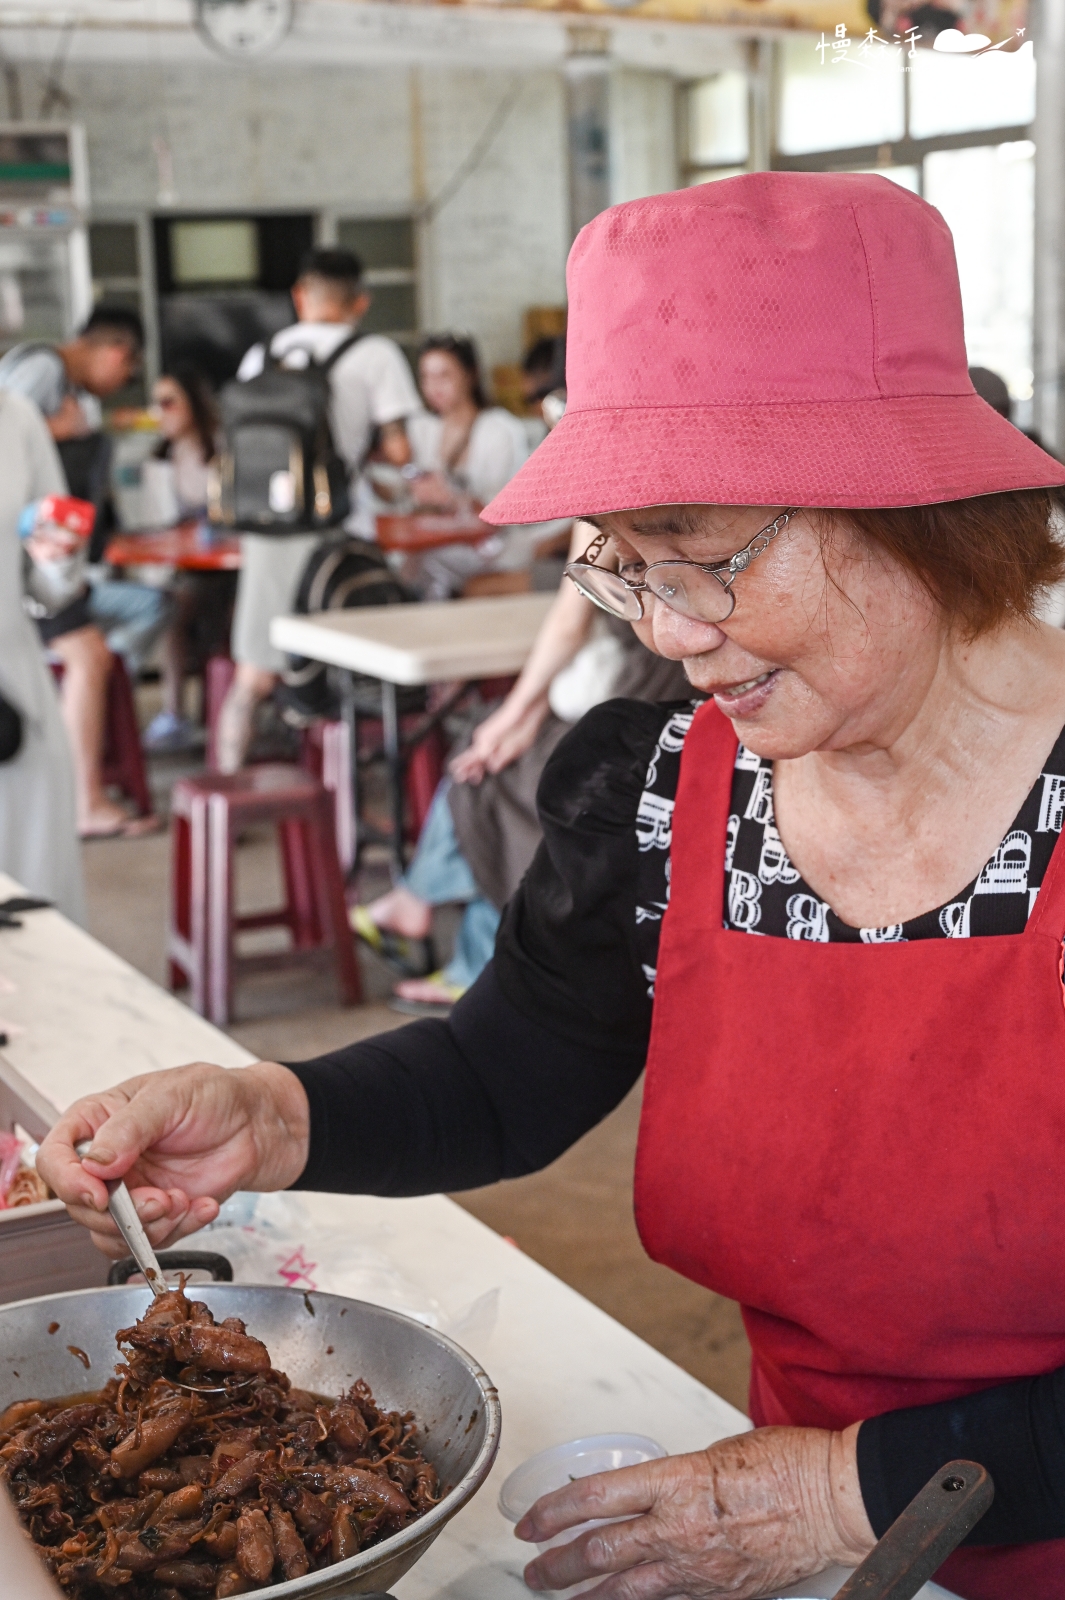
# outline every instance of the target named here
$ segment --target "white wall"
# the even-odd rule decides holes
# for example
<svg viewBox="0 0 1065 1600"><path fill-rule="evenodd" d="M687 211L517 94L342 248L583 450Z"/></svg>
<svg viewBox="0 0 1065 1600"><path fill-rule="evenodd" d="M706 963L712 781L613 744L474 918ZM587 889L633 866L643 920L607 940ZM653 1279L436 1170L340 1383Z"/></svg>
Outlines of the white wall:
<svg viewBox="0 0 1065 1600"><path fill-rule="evenodd" d="M526 305L562 302L567 235L564 130L561 82L558 73L378 65L366 68L268 64L240 67L211 62L79 64L68 73L65 86L74 101L69 114L86 124L93 215L114 217L159 210L160 176L154 141L165 140L171 154L178 209L300 208L353 216L404 213L441 193L466 161L504 99L516 89L517 97L480 163L422 232L423 321L430 326L460 328L478 335L488 364L515 359L520 352L520 314ZM32 73L23 72L28 97L36 98Z"/></svg>
<svg viewBox="0 0 1065 1600"><path fill-rule="evenodd" d="M473 151L506 95L521 90L486 153L455 194L421 230L422 320L426 326L467 330L478 336L488 365L518 358L524 307L562 302L569 235L565 108L561 63L567 36L559 20L541 13L493 17L435 7L340 5L308 0L292 38L263 63L229 63L214 56L193 34L175 0L127 0L129 25L115 28L113 7L75 34L62 84L71 104L51 114L83 122L87 130L94 217L142 217L163 208L156 142L163 141L171 154L178 210L301 208L336 216L405 213L438 197ZM718 29L616 28L611 85L612 200L627 199L673 187L676 181L673 115L675 76L683 59L694 72L733 58L736 43ZM2 30L5 53L19 64L24 105L32 116L56 47L45 27ZM70 0L88 19L95 0Z"/></svg>
<svg viewBox="0 0 1065 1600"><path fill-rule="evenodd" d="M525 74L459 69L438 73L419 67L425 192L431 200L445 189L503 104L516 92L517 96L484 159L423 233L425 301L422 314L427 325L476 332L491 364L516 359L521 353L521 312L526 306L564 303L564 266L569 243L564 97L561 75L549 69Z"/></svg>

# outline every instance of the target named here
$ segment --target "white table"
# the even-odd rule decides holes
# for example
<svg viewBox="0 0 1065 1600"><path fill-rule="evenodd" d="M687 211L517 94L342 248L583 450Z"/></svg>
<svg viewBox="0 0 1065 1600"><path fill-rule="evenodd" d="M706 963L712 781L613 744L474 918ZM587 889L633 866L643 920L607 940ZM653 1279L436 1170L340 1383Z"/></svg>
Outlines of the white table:
<svg viewBox="0 0 1065 1600"><path fill-rule="evenodd" d="M395 869L400 875L404 869L402 764L396 688L507 675L520 671L555 597L547 592L435 603L359 608L313 616L275 617L270 626L271 643L280 650L380 680L384 753L388 765ZM349 693L345 715L351 727L352 771L355 817L358 828L357 747L353 693Z"/></svg>
<svg viewBox="0 0 1065 1600"><path fill-rule="evenodd" d="M370 1197L306 1195L299 1198L321 1230L342 1230L388 1259L416 1294L458 1316L472 1305L461 1340L484 1364L500 1389L504 1432L499 1459L489 1482L394 1590L399 1600L529 1600L520 1574L526 1555L495 1506L500 1483L511 1469L533 1452L571 1437L602 1431L637 1431L656 1437L673 1453L693 1449L748 1426L742 1414L443 1196L388 1201ZM85 1091L112 1086L128 1076L202 1058L235 1068L252 1060L247 1052L54 911L25 913L23 929L0 931L0 1024L18 1028L0 1054L0 1071L14 1069L51 1108L62 1109ZM791 1592L809 1595L831 1594L844 1575L837 1572ZM0 874L0 899L18 889ZM929 1585L925 1600L944 1592Z"/></svg>
<svg viewBox="0 0 1065 1600"><path fill-rule="evenodd" d="M535 593L404 606L365 607L313 616L282 616L271 621L270 642L279 650L375 677L392 685L418 686L444 681L506 675L519 671L555 598L553 593Z"/></svg>

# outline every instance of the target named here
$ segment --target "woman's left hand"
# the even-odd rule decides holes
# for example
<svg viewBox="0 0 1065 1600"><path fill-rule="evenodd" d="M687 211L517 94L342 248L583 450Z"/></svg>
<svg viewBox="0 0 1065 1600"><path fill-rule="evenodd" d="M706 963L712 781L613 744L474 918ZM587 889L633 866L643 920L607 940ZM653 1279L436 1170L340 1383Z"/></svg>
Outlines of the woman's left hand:
<svg viewBox="0 0 1065 1600"><path fill-rule="evenodd" d="M580 1479L538 1501L515 1529L518 1538L542 1543L575 1526L594 1519L629 1518L588 1532L572 1542L541 1554L524 1572L532 1589L559 1589L597 1576L603 1580L588 1594L588 1600L662 1600L673 1595L705 1600L718 1596L747 1597L771 1595L830 1565L856 1566L876 1543L860 1493L856 1469L857 1424L841 1433L806 1428L768 1427L721 1441L705 1450Z"/></svg>

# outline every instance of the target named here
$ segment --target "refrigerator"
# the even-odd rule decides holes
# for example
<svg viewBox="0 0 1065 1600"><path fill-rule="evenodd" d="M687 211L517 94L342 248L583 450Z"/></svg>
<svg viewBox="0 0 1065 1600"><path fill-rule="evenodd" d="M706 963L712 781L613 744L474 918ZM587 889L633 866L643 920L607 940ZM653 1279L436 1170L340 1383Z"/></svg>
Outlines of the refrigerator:
<svg viewBox="0 0 1065 1600"><path fill-rule="evenodd" d="M0 354L18 343L32 340L61 341L69 338L92 310L93 298L87 230L88 178L84 128L53 123L0 122Z"/></svg>

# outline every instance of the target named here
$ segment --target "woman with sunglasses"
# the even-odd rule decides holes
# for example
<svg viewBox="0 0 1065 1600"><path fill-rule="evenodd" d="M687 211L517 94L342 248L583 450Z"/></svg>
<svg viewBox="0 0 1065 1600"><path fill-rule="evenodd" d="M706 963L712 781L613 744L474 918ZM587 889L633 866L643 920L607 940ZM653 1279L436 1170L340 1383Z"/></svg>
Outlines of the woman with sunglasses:
<svg viewBox="0 0 1065 1600"><path fill-rule="evenodd" d="M179 363L158 378L153 387L153 409L161 437L155 451L142 470L145 521L150 525L165 525L204 516L207 507L209 470L218 448L219 422L213 394L206 376L189 363ZM184 688L191 661L203 663L212 652L226 650L237 582L235 573L185 571L172 580L174 614L163 640L163 707L145 730L145 747L158 751L180 751L199 743L202 733L185 714Z"/></svg>
<svg viewBox="0 0 1065 1600"><path fill-rule="evenodd" d="M543 1167L613 1107L648 1064L635 1187L637 1220L651 1256L742 1305L753 1351L752 1432L696 1453L577 1482L538 1503L515 1531L541 1543L592 1517L621 1519L544 1553L525 1570L531 1588L552 1590L594 1577L597 1600L773 1595L833 1563L856 1564L934 1470L956 1456L984 1462L996 1483L996 1502L938 1578L964 1600L1051 1600L1065 1592L1065 1006L1061 979L1065 908L1065 635L1033 620L1040 595L1063 571L1049 522L1064 470L977 397L968 378L954 247L940 215L879 176L760 173L613 208L584 229L571 253L567 415L487 513L500 523L583 514L599 531L572 579L666 656L682 660L701 706L601 705L559 745L539 790L545 842L504 917L493 962L444 1023L417 1025L291 1068L265 1063L236 1074L200 1065L136 1081L70 1109L42 1151L41 1169L83 1223L116 1252L102 1179L129 1172L157 1243L193 1230L233 1188L298 1185L392 1194L470 1186ZM81 1170L71 1144L92 1133L99 1160ZM609 543L619 572L596 571Z"/></svg>

